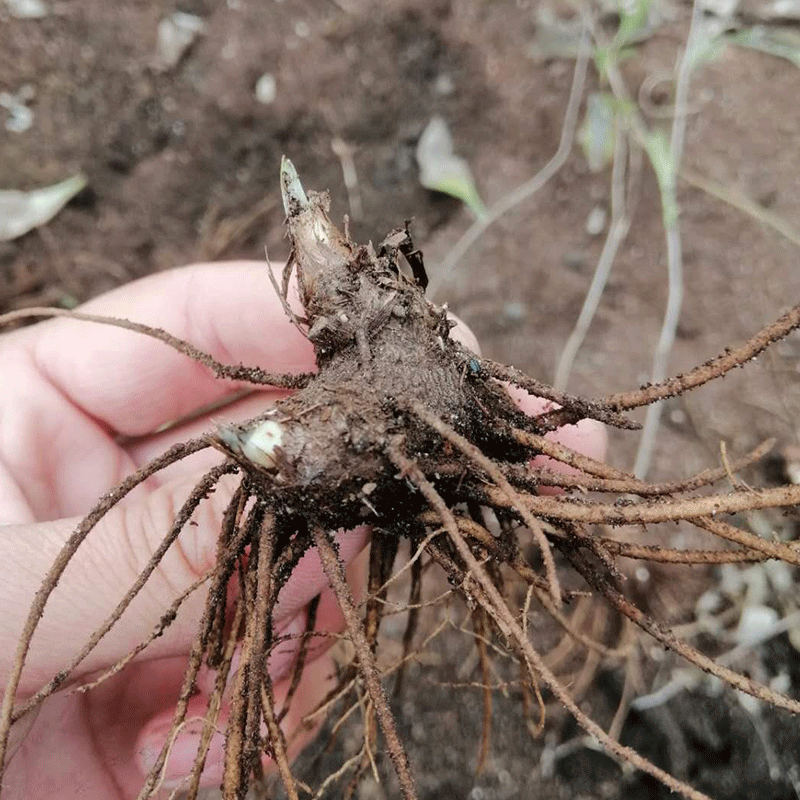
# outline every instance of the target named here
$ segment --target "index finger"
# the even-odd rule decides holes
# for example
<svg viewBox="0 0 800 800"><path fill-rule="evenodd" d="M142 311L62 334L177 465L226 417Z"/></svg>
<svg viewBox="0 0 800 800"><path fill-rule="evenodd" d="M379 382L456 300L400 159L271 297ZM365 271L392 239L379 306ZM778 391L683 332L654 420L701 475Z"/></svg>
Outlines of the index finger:
<svg viewBox="0 0 800 800"><path fill-rule="evenodd" d="M67 319L55 319L21 331L38 368L52 384L77 407L115 432L132 437L149 433L166 423L228 394L235 384L217 379L205 367L156 340L131 331ZM232 262L228 263L198 264L149 276L108 293L82 306L81 311L124 318L161 328L225 363L253 365L274 373L302 373L315 369L314 352L309 342L288 320L270 281L267 262Z"/></svg>

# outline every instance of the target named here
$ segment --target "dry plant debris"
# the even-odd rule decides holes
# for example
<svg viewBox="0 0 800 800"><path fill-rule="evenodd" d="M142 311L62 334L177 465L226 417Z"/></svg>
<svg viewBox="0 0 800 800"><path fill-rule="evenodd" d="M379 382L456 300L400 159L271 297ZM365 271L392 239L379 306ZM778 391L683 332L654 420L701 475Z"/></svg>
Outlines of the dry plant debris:
<svg viewBox="0 0 800 800"><path fill-rule="evenodd" d="M76 319L121 326L156 337L225 377L297 390L257 418L172 447L99 500L67 542L33 600L0 713L0 763L5 763L11 728L69 682L74 669L120 617L204 498L224 475L234 473L241 478L221 525L215 568L197 584L207 583L207 599L177 703L172 732L180 730L202 664L217 672L192 773L177 790L194 799L223 698L230 703L222 792L225 799L243 798L250 787L263 782L263 759L273 759L289 799L316 795L349 777L347 797L372 764L379 727L405 800L417 797L413 773L383 686L387 674L396 672L398 685L413 646L425 562L438 564L471 610L483 679L485 732L480 761L487 755L491 698L491 660L499 655L514 660L521 675L521 712L535 720L548 692L609 752L688 798L707 797L618 742L618 723L608 733L584 713L554 671L555 660L540 652L526 625L531 606L536 603L564 628L566 643L600 656L613 653L581 630L576 616L565 611L577 595L562 586L567 569L575 571L595 594L656 641L732 687L792 713L800 712L800 702L707 657L635 604L627 595L617 558L696 565L777 560L800 566L800 547L762 538L721 519L732 512L800 504L797 484L754 491L748 487L700 495L695 493L763 455L764 447L721 468L669 483L651 484L544 439L546 432L587 417L627 429L638 427L624 413L692 389L738 368L800 325L798 305L744 343L680 376L597 400L567 395L504 365L481 358L453 340L447 310L425 299L425 265L406 228L393 231L378 247L357 245L329 222L327 195L305 192L291 163L284 159L280 178L292 251L278 290L287 313L314 345L320 371L313 376L268 375L256 367L226 366L162 331L133 322L49 309L18 311L0 318L3 323L26 316L68 315ZM64 668L31 697L17 698L17 688L30 642L49 596L69 561L103 515L148 476L202 448L216 447L225 458L197 484L145 569L111 615ZM270 623L278 592L301 556L315 546L342 609L355 658L321 708L351 691L364 696L364 747L314 791L294 778L280 722L289 707L314 635L313 607L285 702L277 708L265 658L277 642ZM385 596L401 538L412 547L410 608L403 660L382 672L376 654ZM683 519L726 542L713 550L674 550L601 536L588 526L640 525ZM366 523L374 527L367 600L357 606L329 531ZM505 391L503 381L554 401L561 407L531 418L519 411ZM114 674L169 625L185 595L175 600L150 638L106 674ZM153 797L169 753L166 743L138 796ZM564 475L529 463L542 453L576 470ZM288 305L288 285L295 271L304 312L299 317ZM241 660L226 694L236 642L241 642ZM481 506L494 510L500 529L489 531ZM566 493L553 498L537 494L540 486L560 486ZM230 581L240 586L233 611L225 601ZM528 587L524 602L515 601L514 581ZM589 499L585 491L609 495L607 500Z"/></svg>

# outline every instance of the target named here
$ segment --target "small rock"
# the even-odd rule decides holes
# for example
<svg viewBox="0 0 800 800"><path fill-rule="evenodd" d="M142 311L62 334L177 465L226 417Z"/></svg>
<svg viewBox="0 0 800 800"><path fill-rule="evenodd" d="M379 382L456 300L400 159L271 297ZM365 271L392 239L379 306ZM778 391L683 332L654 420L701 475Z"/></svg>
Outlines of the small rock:
<svg viewBox="0 0 800 800"><path fill-rule="evenodd" d="M0 92L0 108L4 108L8 113L8 117L5 122L5 128L9 131L15 133L22 133L30 129L33 124L33 112L25 104L21 99L21 93L15 95L5 92Z"/></svg>
<svg viewBox="0 0 800 800"><path fill-rule="evenodd" d="M775 560L764 562L763 567L773 588L778 595L785 595L792 591L795 584L793 568L784 562Z"/></svg>
<svg viewBox="0 0 800 800"><path fill-rule="evenodd" d="M792 679L788 672L782 670L771 679L769 683L770 688L779 693L786 693L792 689Z"/></svg>
<svg viewBox="0 0 800 800"><path fill-rule="evenodd" d="M763 605L771 595L767 574L763 564L756 564L742 570L742 575L746 585L745 601L747 605L755 607Z"/></svg>
<svg viewBox="0 0 800 800"><path fill-rule="evenodd" d="M780 454L783 461L783 470L787 479L793 484L797 485L800 484L800 447L791 445L785 447Z"/></svg>
<svg viewBox="0 0 800 800"><path fill-rule="evenodd" d="M695 605L695 614L698 616L705 616L716 613L722 607L722 599L719 593L714 590L708 590L699 597Z"/></svg>
<svg viewBox="0 0 800 800"><path fill-rule="evenodd" d="M601 234L605 228L607 219L607 213L604 207L597 205L591 211L586 222L586 231L589 235L596 236Z"/></svg>
<svg viewBox="0 0 800 800"><path fill-rule="evenodd" d="M522 302L516 301L505 303L502 309L502 313L507 320L514 322L519 322L523 320L527 313L526 307Z"/></svg>
<svg viewBox="0 0 800 800"><path fill-rule="evenodd" d="M800 652L800 625L795 625L789 629L787 633L789 641L792 646L796 651Z"/></svg>
<svg viewBox="0 0 800 800"><path fill-rule="evenodd" d="M588 259L586 253L578 251L569 251L562 256L563 264L569 269L580 272L584 270L588 265Z"/></svg>
<svg viewBox="0 0 800 800"><path fill-rule="evenodd" d="M735 694L740 704L750 715L755 716L759 715L761 708L761 701L751 695L736 689Z"/></svg>
<svg viewBox="0 0 800 800"><path fill-rule="evenodd" d="M157 34L157 54L156 58L157 66L163 70L167 70L176 66L191 45L205 30L205 22L198 16L182 12L175 12L159 22Z"/></svg>
<svg viewBox="0 0 800 800"><path fill-rule="evenodd" d="M724 20L731 19L737 10L739 5L739 0L703 0L701 6L704 12Z"/></svg>
<svg viewBox="0 0 800 800"><path fill-rule="evenodd" d="M755 644L761 641L764 630L773 626L777 621L779 616L777 610L765 605L750 605L743 609L735 635L736 641L741 644Z"/></svg>
<svg viewBox="0 0 800 800"><path fill-rule="evenodd" d="M682 425L686 423L687 419L687 414L683 409L679 408L671 409L669 416L670 422L676 425Z"/></svg>
<svg viewBox="0 0 800 800"><path fill-rule="evenodd" d="M19 19L42 19L49 15L49 7L41 0L5 0L5 3L12 17Z"/></svg>
<svg viewBox="0 0 800 800"><path fill-rule="evenodd" d="M455 86L452 77L447 73L441 73L436 78L434 84L434 92L440 96L450 96L455 90Z"/></svg>
<svg viewBox="0 0 800 800"><path fill-rule="evenodd" d="M800 0L775 0L769 10L775 18L790 20L800 20Z"/></svg>
<svg viewBox="0 0 800 800"><path fill-rule="evenodd" d="M743 576L742 571L734 565L730 564L723 564L720 568L720 581L719 588L723 595L732 599L738 598L744 592L746 585Z"/></svg>
<svg viewBox="0 0 800 800"><path fill-rule="evenodd" d="M267 72L260 76L255 85L255 96L258 102L265 105L268 105L274 102L277 92L277 85L275 77L272 73Z"/></svg>

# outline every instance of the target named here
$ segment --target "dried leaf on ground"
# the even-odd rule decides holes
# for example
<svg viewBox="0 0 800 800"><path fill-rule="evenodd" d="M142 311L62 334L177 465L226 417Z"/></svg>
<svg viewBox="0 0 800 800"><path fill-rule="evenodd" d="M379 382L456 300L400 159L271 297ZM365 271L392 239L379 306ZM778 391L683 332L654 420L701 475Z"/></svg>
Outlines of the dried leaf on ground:
<svg viewBox="0 0 800 800"><path fill-rule="evenodd" d="M485 206L479 195L471 170L466 160L455 154L452 137L446 121L438 115L430 120L420 138L416 152L416 157L420 170L420 182L426 188L448 194L460 200L479 218L485 214Z"/></svg>
<svg viewBox="0 0 800 800"><path fill-rule="evenodd" d="M74 197L87 185L86 177L78 174L59 183L43 188L25 192L17 190L0 190L0 241L11 241L48 222Z"/></svg>

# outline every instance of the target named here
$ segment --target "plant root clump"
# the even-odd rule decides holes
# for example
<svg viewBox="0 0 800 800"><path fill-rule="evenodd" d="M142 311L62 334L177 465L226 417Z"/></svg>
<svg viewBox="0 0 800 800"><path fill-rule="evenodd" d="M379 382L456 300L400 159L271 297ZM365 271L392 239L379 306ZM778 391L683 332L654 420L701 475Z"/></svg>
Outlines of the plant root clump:
<svg viewBox="0 0 800 800"><path fill-rule="evenodd" d="M502 652L518 664L523 714L534 717L532 697L543 711L545 693L557 699L606 750L690 799L706 796L618 742L614 724L609 733L582 711L526 629L532 604L544 609L564 629L566 641L597 656L610 655L610 649L586 634L566 607L577 595L563 587L569 570L636 628L736 689L797 714L800 703L707 657L633 602L626 593L617 558L688 564L716 564L778 559L800 566L800 547L763 539L720 519L725 513L800 503L800 486L691 495L761 457L767 446L716 470L666 484L650 484L543 438L546 432L587 417L626 429L637 427L624 412L697 387L744 363L800 325L799 305L740 347L666 382L598 400L568 396L509 367L481 358L454 340L448 310L425 299L425 268L406 227L393 232L377 247L355 244L329 221L327 195L305 192L291 163L283 160L281 184L292 251L277 291L291 320L314 345L319 371L313 376L274 376L257 369L223 365L162 331L123 320L100 320L73 312L72 317L128 327L156 337L205 364L220 376L298 389L249 423L220 426L208 436L172 448L101 500L77 528L37 592L6 689L0 722L0 763L6 763L10 728L66 683L75 668L120 617L201 502L225 473L242 477L221 524L215 567L194 586L207 585L206 603L177 702L171 733L181 730L201 666L216 670L193 770L179 790L195 798L221 705L229 703L222 793L226 800L238 799L264 781L264 758L272 759L289 798L317 796L339 781L346 797L373 764L380 730L404 799L416 798L413 772L388 701L375 649L400 540L411 542L409 614L402 659L390 669L401 687L404 666L413 652L425 563L438 564L470 608L483 681L485 731L480 763L489 749L492 653ZM100 518L126 493L157 471L209 445L226 456L195 488L144 572L72 661L30 698L14 703L28 647L48 598L67 563ZM289 708L315 641L316 604L312 603L285 701L277 705L265 657L278 642L270 622L279 591L304 553L315 547L342 610L355 658L311 719L352 691L363 697L364 743L360 751L314 790L294 778L281 723ZM682 551L621 541L588 528L684 519L728 543L715 549ZM353 599L334 540L328 532L365 524L373 526L368 592L363 605ZM511 401L503 381L554 401L559 407L536 417L525 416ZM145 799L158 792L169 753L169 736L138 796ZM117 673L170 624L186 594L175 600L150 638L99 679ZM542 453L572 468L568 474L530 466L531 459ZM303 311L290 308L287 290L295 272ZM572 496L569 491L606 493L617 498L604 501ZM541 486L556 486L569 492L553 498L537 494ZM499 531L486 527L486 507L497 515ZM514 598L511 583L526 586L524 605ZM52 313L36 309L7 316L1 320ZM227 601L231 581L238 587L232 608ZM236 647L241 651L238 666L231 678Z"/></svg>

